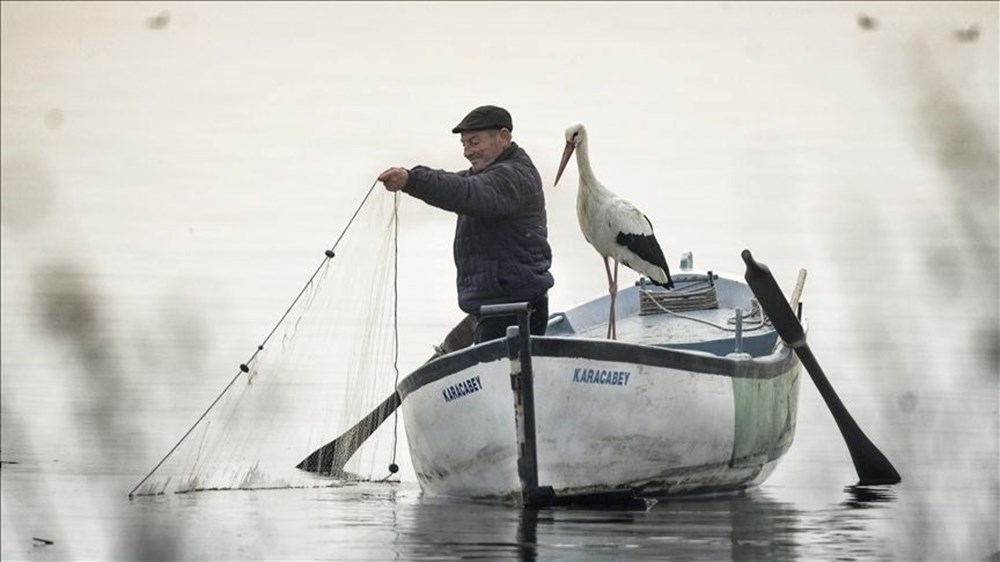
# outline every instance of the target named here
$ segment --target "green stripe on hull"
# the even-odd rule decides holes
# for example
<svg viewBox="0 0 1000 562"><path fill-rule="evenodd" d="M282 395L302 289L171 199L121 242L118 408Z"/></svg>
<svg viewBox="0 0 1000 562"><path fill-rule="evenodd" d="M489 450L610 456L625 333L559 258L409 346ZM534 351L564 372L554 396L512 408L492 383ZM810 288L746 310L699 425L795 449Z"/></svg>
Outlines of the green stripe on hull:
<svg viewBox="0 0 1000 562"><path fill-rule="evenodd" d="M797 407L799 380L799 367L797 364L791 371L772 379L732 378L735 412L734 444L731 465L737 467L756 465L777 459L790 447L794 434Z"/></svg>

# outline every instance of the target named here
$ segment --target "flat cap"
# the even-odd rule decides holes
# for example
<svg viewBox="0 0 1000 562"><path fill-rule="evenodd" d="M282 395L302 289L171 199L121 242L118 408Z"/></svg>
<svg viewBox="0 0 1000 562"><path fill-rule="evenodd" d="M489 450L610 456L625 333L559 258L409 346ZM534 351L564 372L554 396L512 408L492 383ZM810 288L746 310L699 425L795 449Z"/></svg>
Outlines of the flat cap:
<svg viewBox="0 0 1000 562"><path fill-rule="evenodd" d="M490 105L485 105L476 108L469 113L457 126L452 129L452 133L459 133L469 131L474 131L506 128L509 132L513 129L511 116L509 112L501 107Z"/></svg>

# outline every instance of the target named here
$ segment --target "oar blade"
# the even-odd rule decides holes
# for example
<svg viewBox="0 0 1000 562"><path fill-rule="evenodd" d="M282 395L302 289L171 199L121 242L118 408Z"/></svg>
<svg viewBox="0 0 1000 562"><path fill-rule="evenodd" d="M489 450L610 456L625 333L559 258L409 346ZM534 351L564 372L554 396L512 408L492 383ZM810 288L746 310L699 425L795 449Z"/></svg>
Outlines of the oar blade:
<svg viewBox="0 0 1000 562"><path fill-rule="evenodd" d="M397 408L401 402L398 393L394 392L366 416L343 434L315 451L298 464L296 468L307 471L327 475L339 473L350 458L360 447Z"/></svg>
<svg viewBox="0 0 1000 562"><path fill-rule="evenodd" d="M845 440L859 479L858 485L898 484L902 478L888 459L860 428L836 393L808 345L804 344L796 349L797 354L829 408Z"/></svg>

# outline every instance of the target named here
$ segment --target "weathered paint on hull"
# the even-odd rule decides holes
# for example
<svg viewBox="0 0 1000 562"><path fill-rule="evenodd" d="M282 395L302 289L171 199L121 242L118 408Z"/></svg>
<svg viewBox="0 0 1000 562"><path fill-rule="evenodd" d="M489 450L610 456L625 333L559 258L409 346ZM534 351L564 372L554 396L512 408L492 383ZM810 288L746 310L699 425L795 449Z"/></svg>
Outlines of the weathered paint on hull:
<svg viewBox="0 0 1000 562"><path fill-rule="evenodd" d="M426 385L407 396L400 407L409 444L411 458L421 489L427 493L468 497L503 496L518 490L520 485L516 467L515 432L509 375L509 361L498 359L460 372ZM481 390L446 401L447 390L471 376L480 376Z"/></svg>
<svg viewBox="0 0 1000 562"><path fill-rule="evenodd" d="M794 437L800 365L787 348L765 358L693 360L676 352L655 351L653 365L605 358L628 355L626 347L617 346L623 353L583 353L578 350L553 356L533 352L539 485L550 486L561 496L628 490L647 496L711 493L744 488L764 481ZM426 494L469 497L517 497L522 487L518 476L514 412L508 360L503 356L503 342L497 342L493 353L481 354L488 359L448 372L448 368L405 391L401 409L418 482ZM680 357L687 368L669 367L670 357ZM726 367L723 374L707 372L720 363Z"/></svg>

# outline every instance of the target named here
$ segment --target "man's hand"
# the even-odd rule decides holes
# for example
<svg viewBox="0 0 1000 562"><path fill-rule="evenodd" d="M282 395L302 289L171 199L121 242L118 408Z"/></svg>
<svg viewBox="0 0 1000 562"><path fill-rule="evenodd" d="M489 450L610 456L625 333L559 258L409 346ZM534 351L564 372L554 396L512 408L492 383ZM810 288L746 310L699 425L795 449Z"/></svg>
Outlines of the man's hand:
<svg viewBox="0 0 1000 562"><path fill-rule="evenodd" d="M406 168L398 167L394 167L386 170L379 175L377 179L383 183L388 191L393 192L401 190L406 184L410 175Z"/></svg>

